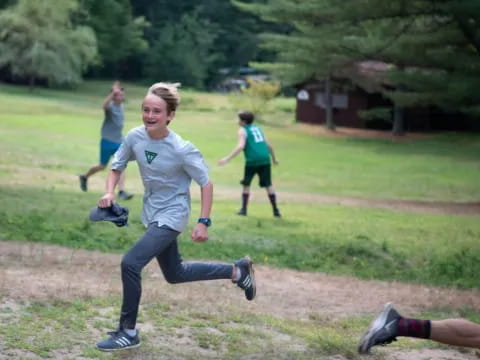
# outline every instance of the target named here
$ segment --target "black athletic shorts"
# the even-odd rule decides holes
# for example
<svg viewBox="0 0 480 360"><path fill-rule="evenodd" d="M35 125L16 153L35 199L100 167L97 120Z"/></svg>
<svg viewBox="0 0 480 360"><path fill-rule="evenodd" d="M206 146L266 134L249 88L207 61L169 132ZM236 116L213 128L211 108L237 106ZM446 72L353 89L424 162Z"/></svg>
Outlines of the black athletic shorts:
<svg viewBox="0 0 480 360"><path fill-rule="evenodd" d="M266 165L252 166L245 166L244 171L244 178L239 182L245 186L250 186L252 180L256 173L259 177L259 187L268 187L272 185L271 180L271 164Z"/></svg>

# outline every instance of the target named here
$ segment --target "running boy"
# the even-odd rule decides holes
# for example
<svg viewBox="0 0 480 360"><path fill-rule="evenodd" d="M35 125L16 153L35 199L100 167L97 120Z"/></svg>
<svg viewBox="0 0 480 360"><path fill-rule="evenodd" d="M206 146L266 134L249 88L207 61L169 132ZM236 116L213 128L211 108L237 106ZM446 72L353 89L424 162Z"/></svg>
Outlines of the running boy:
<svg viewBox="0 0 480 360"><path fill-rule="evenodd" d="M124 90L116 80L113 84L110 94L104 99L103 107L105 115L101 130L100 153L100 163L91 167L85 174L79 175L80 187L82 191L88 191L88 178L94 174L104 169L107 165L110 159L120 146L122 141L122 132L124 125L124 110L123 106L124 98ZM118 196L122 200L129 200L134 196L124 190L125 175L123 172L118 184L119 190Z"/></svg>
<svg viewBox="0 0 480 360"><path fill-rule="evenodd" d="M213 186L209 179L208 168L199 150L193 145L167 127L173 119L180 99L175 84L158 83L151 86L142 104L142 113L143 125L132 129L126 136L120 148L114 156L107 182L107 190L99 201L99 207L105 208L111 206L115 199L115 188L128 162L132 160L137 161L145 189L143 204L142 220L147 230L134 246L123 256L121 267L123 290L123 300L118 329L111 333L109 338L96 344L98 349L105 351L110 351L137 347L140 343L138 332L135 328L141 294L141 270L155 257L168 283L177 283L203 280L230 279L243 289L248 300L254 300L256 289L252 262L247 256L231 264L200 262L183 262L178 249L177 238L187 225L190 211L190 196L189 189L192 179L199 184L201 191L201 207L200 216L191 236L193 242L205 242L208 238L207 228L211 225L210 214L212 203Z"/></svg>
<svg viewBox="0 0 480 360"><path fill-rule="evenodd" d="M271 180L271 168L270 155L274 164L278 166L273 147L267 141L261 128L253 124L254 118L253 112L243 111L238 113L239 122L238 139L237 145L229 155L219 160L218 164L223 166L243 150L245 158L244 177L240 182L243 186L242 197L242 207L236 214L246 216L248 203L250 192L250 185L255 174L258 174L260 187L266 188L268 196L272 206L274 216L280 218L281 215L276 202L276 195Z"/></svg>

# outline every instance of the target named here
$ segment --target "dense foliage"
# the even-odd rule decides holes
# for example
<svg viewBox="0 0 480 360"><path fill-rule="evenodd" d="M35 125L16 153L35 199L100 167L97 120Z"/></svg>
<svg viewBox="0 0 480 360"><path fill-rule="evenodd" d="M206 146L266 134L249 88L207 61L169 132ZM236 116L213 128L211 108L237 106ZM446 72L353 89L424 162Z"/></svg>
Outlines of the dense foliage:
<svg viewBox="0 0 480 360"><path fill-rule="evenodd" d="M371 81L389 85L383 89L383 94L394 102L397 108L434 106L447 111L458 111L476 115L480 113L480 98L477 90L480 84L480 2L476 0L421 0L417 1L395 0L386 2L381 0L268 0L263 3L234 2L237 6L266 20L292 26L294 30L289 34L263 33L263 47L273 50L278 55L275 62L257 65L274 72L286 82L297 83L311 79L323 80L331 76L348 78L354 81ZM385 76L362 79L356 65L366 61L375 61L390 65Z"/></svg>
<svg viewBox="0 0 480 360"><path fill-rule="evenodd" d="M150 82L157 79L180 81L185 85L200 88L214 85L222 74L235 74L238 69L247 65L252 60L271 60L266 51L260 50L257 44L257 33L278 28L278 25L269 25L253 15L243 12L227 1L219 0L174 2L163 0L154 1L138 0L71 0L59 2L54 0L27 1L21 0L0 0L0 47L3 56L0 60L0 79L16 82L33 81L52 84L75 84L82 75L91 78L109 78L113 77ZM55 57L54 62L44 54L32 56L31 52L51 50ZM55 71L60 65L64 68L59 72ZM22 61L16 63L12 60L17 58ZM58 24L56 19L61 19L62 25ZM17 17L13 23L12 16ZM27 7L32 10L21 10Z"/></svg>

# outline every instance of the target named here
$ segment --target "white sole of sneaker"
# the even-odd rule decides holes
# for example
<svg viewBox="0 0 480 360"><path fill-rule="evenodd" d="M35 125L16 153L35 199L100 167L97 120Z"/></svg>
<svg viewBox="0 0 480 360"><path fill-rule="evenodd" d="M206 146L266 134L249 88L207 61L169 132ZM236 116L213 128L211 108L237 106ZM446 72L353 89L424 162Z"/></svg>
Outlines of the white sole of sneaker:
<svg viewBox="0 0 480 360"><path fill-rule="evenodd" d="M383 311L373 320L368 329L364 334L360 340L358 348L359 353L364 354L368 353L370 349L368 346L372 336L380 329L385 326L388 314L392 308L392 303L387 303L384 307Z"/></svg>
<svg viewBox="0 0 480 360"><path fill-rule="evenodd" d="M112 352L126 350L137 348L142 344L140 343L134 345L125 347L113 349L105 349L97 347L96 348L101 351L106 352Z"/></svg>

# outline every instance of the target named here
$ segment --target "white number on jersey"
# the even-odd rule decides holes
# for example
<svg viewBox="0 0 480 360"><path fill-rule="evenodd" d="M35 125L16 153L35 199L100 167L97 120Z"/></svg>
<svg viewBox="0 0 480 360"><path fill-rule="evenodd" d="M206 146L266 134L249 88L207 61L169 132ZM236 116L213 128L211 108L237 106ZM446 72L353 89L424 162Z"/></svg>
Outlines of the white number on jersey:
<svg viewBox="0 0 480 360"><path fill-rule="evenodd" d="M251 129L250 129L254 138L255 143L263 142L264 140L263 134L262 133L259 128L255 127L251 127Z"/></svg>

